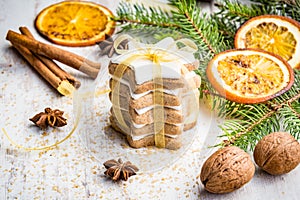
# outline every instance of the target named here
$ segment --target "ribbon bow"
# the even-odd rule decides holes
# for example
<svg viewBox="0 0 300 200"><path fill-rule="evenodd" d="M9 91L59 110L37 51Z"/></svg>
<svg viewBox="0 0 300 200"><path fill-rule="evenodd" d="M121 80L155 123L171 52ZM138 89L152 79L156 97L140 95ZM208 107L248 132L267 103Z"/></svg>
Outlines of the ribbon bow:
<svg viewBox="0 0 300 200"><path fill-rule="evenodd" d="M127 67L131 65L132 62L139 59L143 59L152 61L153 73L153 99L154 109L153 109L155 145L158 147L163 148L166 146L165 141L165 134L164 127L165 119L164 106L163 85L162 68L161 64L165 62L179 61L179 55L174 54L177 53L183 54L191 56L198 48L195 43L190 40L186 39L182 39L175 41L171 38L167 38L156 44L152 45L147 44L139 43L133 40L130 36L126 35L121 35L115 40L114 47L117 53L121 54L125 54L131 50L117 49L117 48L122 41L127 40L131 42L132 49L135 49L137 52L122 61L117 67L113 75L117 80L113 86L112 93L112 100L113 106L113 111L119 124L126 130L130 130L130 129L125 122L120 107L120 100L119 96L120 88L120 82ZM184 45L184 47L178 50L177 44L180 43ZM182 63L182 67L186 68L185 67Z"/></svg>

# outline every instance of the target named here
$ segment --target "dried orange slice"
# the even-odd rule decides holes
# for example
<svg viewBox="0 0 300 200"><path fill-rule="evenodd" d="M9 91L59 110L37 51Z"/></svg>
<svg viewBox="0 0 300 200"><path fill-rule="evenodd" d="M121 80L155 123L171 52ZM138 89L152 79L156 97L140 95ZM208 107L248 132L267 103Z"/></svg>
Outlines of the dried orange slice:
<svg viewBox="0 0 300 200"><path fill-rule="evenodd" d="M287 62L280 57L262 50L246 49L241 49L239 50L228 50L216 55L209 63L206 72L208 79L214 88L223 96L227 99L235 102L248 104L253 103L258 103L266 101L280 95L290 89L294 81L294 75L293 70Z"/></svg>
<svg viewBox="0 0 300 200"><path fill-rule="evenodd" d="M67 1L54 4L44 9L40 12L36 18L35 23L35 27L37 28L38 32L54 43L67 46L87 46L92 45L96 43L105 39L105 34L112 35L114 31L115 22L110 19L113 15L111 11L107 8L101 5L90 2Z"/></svg>
<svg viewBox="0 0 300 200"><path fill-rule="evenodd" d="M262 49L280 56L284 59L290 64L292 68L300 68L300 26L298 22L292 19L286 17L274 15L264 15L252 18L243 24L238 30L235 36L235 48L255 48Z"/></svg>

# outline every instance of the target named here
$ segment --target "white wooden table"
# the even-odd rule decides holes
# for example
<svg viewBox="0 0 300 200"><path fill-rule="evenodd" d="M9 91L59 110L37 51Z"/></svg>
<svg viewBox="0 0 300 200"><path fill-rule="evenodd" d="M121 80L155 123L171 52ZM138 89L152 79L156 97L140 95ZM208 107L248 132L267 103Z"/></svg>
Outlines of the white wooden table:
<svg viewBox="0 0 300 200"><path fill-rule="evenodd" d="M17 148L8 141L1 129L0 136L0 199L208 199L278 199L298 200L300 195L300 166L288 174L280 176L271 176L257 169L254 177L249 184L234 192L223 195L216 195L206 192L197 177L204 161L213 150L206 147L212 145L218 131L215 118L211 118L211 114L204 106L203 111L207 118L203 124L208 130L201 129L192 144L183 154L179 156L177 161L162 169L154 172L140 173L136 176L131 177L129 181L115 183L103 176L104 168L102 164L103 160L95 158L81 141L79 128L67 141L53 149L44 151L27 151ZM5 40L6 33L9 29L18 31L18 27L26 25L33 33L37 39L47 43L47 41L38 35L33 26L34 18L41 9L57 1L43 1L33 0L29 1L15 0L1 0L0 5L1 10L0 19L0 106L0 129L4 128L15 141L23 137L30 125L28 118L34 114L41 111L47 106L63 109L71 125L74 116L73 107L73 99L69 97L63 97L58 94L38 76L10 46L9 42ZM96 46L81 48L72 48L60 47L84 56L89 56L90 52L98 50ZM117 6L117 2L108 0L96 0L114 11ZM81 78L80 74L74 70L64 68L69 72ZM207 11L211 10L211 6L202 4ZM94 149L95 152L101 153L101 149ZM107 160L112 158L107 156Z"/></svg>

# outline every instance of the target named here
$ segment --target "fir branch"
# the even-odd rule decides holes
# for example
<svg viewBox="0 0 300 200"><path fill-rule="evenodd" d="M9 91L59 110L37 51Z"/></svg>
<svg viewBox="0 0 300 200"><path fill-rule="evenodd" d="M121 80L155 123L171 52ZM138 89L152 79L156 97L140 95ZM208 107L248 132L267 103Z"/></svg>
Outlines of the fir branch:
<svg viewBox="0 0 300 200"><path fill-rule="evenodd" d="M178 12L174 12L175 16L176 16L181 19L179 24L183 30L187 32L188 33L192 33L190 32L196 33L194 37L198 37L194 39L200 39L201 42L202 40L204 44L207 48L207 50L211 55L215 55L216 53L212 46L208 41L208 40L204 35L201 29L201 26L204 26L204 22L198 17L201 16L201 10L196 8L196 1L190 2L185 1L187 0L182 0L184 1L179 1L174 5L178 8Z"/></svg>
<svg viewBox="0 0 300 200"><path fill-rule="evenodd" d="M120 23L124 25L133 24L139 24L143 26L143 27L148 26L155 26L162 27L175 28L179 27L174 23L174 19L169 12L166 12L159 8L155 8L151 7L147 9L143 4L135 4L133 5L129 3L123 2L121 2L116 12L117 12L117 16L113 18L113 20Z"/></svg>
<svg viewBox="0 0 300 200"><path fill-rule="evenodd" d="M180 32L175 29L165 28L166 27L152 26L146 26L141 29L141 25L140 24L136 24L132 23L134 24L127 24L126 26L122 27L122 30L118 33L125 33L130 35L136 39L134 40L140 41L144 43L156 43L161 40L167 37L171 37L176 40L179 39L186 37Z"/></svg>
<svg viewBox="0 0 300 200"><path fill-rule="evenodd" d="M238 119L227 120L224 122L224 126L221 127L224 132L228 138L228 140L225 140L223 145L227 146L233 144L241 147L246 150L250 147L251 151L253 149L253 145L264 135L267 135L262 133L270 133L274 131L278 131L280 126L279 125L278 120L274 114L276 113L276 110L270 110L270 109L258 104L254 105L250 105L246 106L247 110L236 110L237 114L241 116L242 119ZM233 126L231 124L234 122L239 122Z"/></svg>
<svg viewBox="0 0 300 200"><path fill-rule="evenodd" d="M146 27L153 26L179 31L183 34L189 36L197 44L199 49L197 58L203 61L202 68L206 66L207 62L216 54L226 49L228 44L224 40L220 33L219 34L218 26L206 13L202 13L201 8L197 6L195 0L173 0L169 2L174 5L177 10L171 12L173 13L171 14L160 9L152 8L147 9L142 4L136 4L132 5L128 3L121 3L117 11L117 16L114 20L124 25L120 27L124 30L127 29L127 30L132 29L134 24L136 29L142 30Z"/></svg>
<svg viewBox="0 0 300 200"><path fill-rule="evenodd" d="M217 23L222 34L229 44L233 44L234 37L237 30L244 22L253 17L261 15L269 14L280 15L290 17L300 22L300 0L250 0L254 3L250 5L244 4L237 0L227 0L223 1L219 0L215 4L219 10L219 11L212 15L212 17L216 23Z"/></svg>
<svg viewBox="0 0 300 200"><path fill-rule="evenodd" d="M244 4L237 0L227 0L223 1L218 1L214 4L221 10L215 14L220 15L226 16L226 19L231 20L231 21L235 19L239 23L243 23L244 21L256 16L261 15L267 14L271 14L276 12L276 8L275 10L274 7L266 5L258 4L254 4L248 5Z"/></svg>
<svg viewBox="0 0 300 200"><path fill-rule="evenodd" d="M170 12L164 11L160 8L148 7L147 8L142 4L135 4L133 5L122 1L117 9L117 16L112 19L119 23L121 29L118 33L125 33L130 35L136 39L144 43L155 43L164 38L170 36L175 39L178 39L183 37L182 33L178 31L179 27L178 25L174 23L175 19Z"/></svg>
<svg viewBox="0 0 300 200"><path fill-rule="evenodd" d="M224 43L224 41L219 32L218 27L214 20L211 19L207 14L202 12L201 8L197 6L196 1L192 0L182 0L180 1L173 1L174 6L179 10L173 12L173 16L177 19L176 22L182 32L191 37L198 45L200 52L203 52L200 57L203 61L203 59L210 59L216 54L226 49L228 45Z"/></svg>
<svg viewBox="0 0 300 200"><path fill-rule="evenodd" d="M292 116L294 116L298 119L300 119L300 113L297 113L299 112L295 109L294 109L292 104L288 103L286 106L287 109L288 107L289 112L295 114ZM287 119L286 117L285 119Z"/></svg>
<svg viewBox="0 0 300 200"><path fill-rule="evenodd" d="M266 5L260 4L256 4L246 5L236 0L227 0L223 1L217 1L215 4L219 10L219 11L212 15L212 17L218 25L221 32L226 39L232 44L233 44L233 39L235 34L237 30L244 22L253 17L266 14L274 14L276 13L276 9L274 9L274 7Z"/></svg>
<svg viewBox="0 0 300 200"><path fill-rule="evenodd" d="M281 121L282 119L283 129L293 134L295 138L300 138L300 105L298 101L297 103L293 103L289 105L282 109L281 114L282 112Z"/></svg>
<svg viewBox="0 0 300 200"><path fill-rule="evenodd" d="M290 17L298 21L300 21L300 0L250 0L255 3L259 3L260 5L265 6L271 7L274 9L275 13L276 14Z"/></svg>
<svg viewBox="0 0 300 200"><path fill-rule="evenodd" d="M225 41L218 28L218 24L206 13L202 12L201 8L197 6L195 0L173 0L172 4L177 10L172 11L173 17L177 20L173 21L179 26L179 31L186 35L196 43L198 47L198 52L194 55L199 61L199 67L196 73L201 76L200 97L201 99L207 95L202 91L209 91L214 92L214 90L209 83L206 76L206 67L209 61L217 54L227 49L228 45Z"/></svg>

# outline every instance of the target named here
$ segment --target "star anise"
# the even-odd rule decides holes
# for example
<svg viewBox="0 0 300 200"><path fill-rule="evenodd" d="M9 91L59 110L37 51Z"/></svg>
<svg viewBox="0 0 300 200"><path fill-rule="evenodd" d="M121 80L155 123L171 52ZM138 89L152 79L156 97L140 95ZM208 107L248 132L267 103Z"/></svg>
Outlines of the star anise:
<svg viewBox="0 0 300 200"><path fill-rule="evenodd" d="M48 126L55 127L61 127L66 125L67 124L66 120L63 116L63 114L64 112L57 109L53 110L50 108L45 108L44 112L41 112L37 114L33 117L29 119L31 121L36 124L36 125L42 129L46 129Z"/></svg>
<svg viewBox="0 0 300 200"><path fill-rule="evenodd" d="M112 178L113 181L123 180L127 181L130 176L135 175L136 175L136 173L139 169L129 161L123 163L121 159L119 157L118 161L114 160L114 159L106 161L103 165L104 165L107 170L103 173L106 175Z"/></svg>
<svg viewBox="0 0 300 200"><path fill-rule="evenodd" d="M111 36L107 35L105 35L105 40L98 43L99 47L101 50L100 56L102 56L106 55L110 58L112 57L115 52L116 54L116 49L114 47L114 42L115 42ZM124 40L119 44L117 48L120 49L128 49L128 40Z"/></svg>

